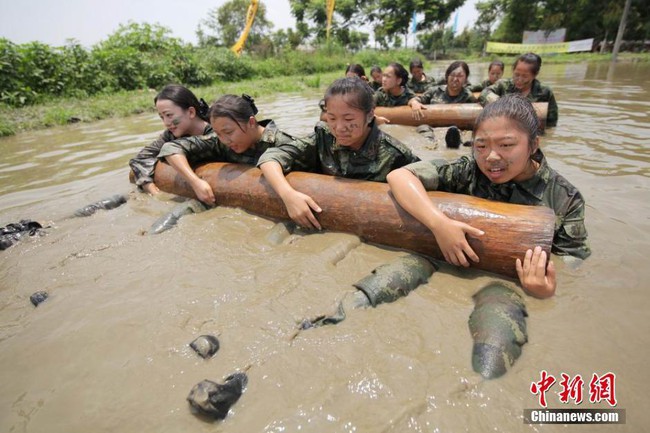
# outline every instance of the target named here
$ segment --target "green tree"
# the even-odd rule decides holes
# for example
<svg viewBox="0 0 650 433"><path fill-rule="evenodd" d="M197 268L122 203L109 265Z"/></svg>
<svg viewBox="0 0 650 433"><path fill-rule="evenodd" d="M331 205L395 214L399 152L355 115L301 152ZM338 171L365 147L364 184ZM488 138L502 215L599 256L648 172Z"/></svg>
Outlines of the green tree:
<svg viewBox="0 0 650 433"><path fill-rule="evenodd" d="M120 89L131 90L139 88L158 88L170 82L175 82L191 85L197 85L209 82L209 78L192 56L193 48L189 45L184 44L180 39L172 37L170 29L157 24L153 25L145 23L141 24L131 22L126 25L120 25L117 31L93 48L92 55L99 63L103 71L110 76L109 86L114 89Z"/></svg>
<svg viewBox="0 0 650 433"><path fill-rule="evenodd" d="M219 7L211 9L208 13L208 17L201 21L197 29L197 35L201 46L215 45L229 47L233 45L239 38L246 25L247 11L250 4L250 0L230 0ZM251 29L247 40L247 44L252 45L259 44L270 32L273 25L266 17L266 7L264 3L260 1L253 25Z"/></svg>

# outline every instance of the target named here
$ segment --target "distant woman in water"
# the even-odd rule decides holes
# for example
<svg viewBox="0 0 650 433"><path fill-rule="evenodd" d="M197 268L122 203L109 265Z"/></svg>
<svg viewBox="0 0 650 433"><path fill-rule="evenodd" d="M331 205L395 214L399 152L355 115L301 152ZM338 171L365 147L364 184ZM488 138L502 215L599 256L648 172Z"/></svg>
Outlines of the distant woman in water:
<svg viewBox="0 0 650 433"><path fill-rule="evenodd" d="M138 187L150 194L156 194L160 192L153 179L155 166L159 152L165 143L178 138L191 136L209 134L213 130L208 121L208 106L203 99L199 100L190 90L180 85L171 84L164 87L154 98L154 103L158 113L166 129L156 140L142 149L129 163L135 177L135 182Z"/></svg>
<svg viewBox="0 0 650 433"><path fill-rule="evenodd" d="M412 108L413 118L418 120L423 118L422 110L426 109L425 104L432 104L471 103L476 103L477 99L473 96L471 92L465 85L469 76L469 67L465 61L455 61L447 68L445 76L446 81L446 85L431 87L423 94L415 97L407 103Z"/></svg>
<svg viewBox="0 0 650 433"><path fill-rule="evenodd" d="M479 102L483 105L488 104L507 94L518 93L524 96L531 102L548 102L546 126L556 126L559 116L557 103L551 88L543 84L536 78L539 73L542 63L541 57L533 53L527 53L519 56L513 66L513 71L512 78L500 80L496 83L484 89L479 98Z"/></svg>
<svg viewBox="0 0 650 433"><path fill-rule="evenodd" d="M251 96L224 95L213 104L209 111L210 122L214 131L207 135L183 138L166 143L162 148L158 157L165 160L183 176L191 186L199 200L208 204L215 204L214 192L208 183L196 175L191 165L203 162L229 162L255 165L260 157L268 148L283 144L292 143L297 139L279 130L271 119L257 121L255 116L259 112Z"/></svg>
<svg viewBox="0 0 650 433"><path fill-rule="evenodd" d="M472 92L480 92L489 86L495 84L503 75L505 69L504 62L497 60L490 62L488 69L488 78L479 84L474 85L470 87Z"/></svg>
<svg viewBox="0 0 650 433"><path fill-rule="evenodd" d="M479 258L468 242L467 236L480 238L484 232L468 224L448 218L429 197L425 191L434 190L470 195L491 200L517 204L551 207L556 216L552 252L559 255L569 255L584 259L591 255L584 223L585 203L581 194L573 185L549 166L539 146L538 117L531 103L522 95L508 95L484 108L476 120L473 136L472 154L451 162L443 160L415 163L390 173L387 179L396 200L404 209L431 230L446 260L454 265L469 266L470 261L477 262ZM553 296L556 289L556 271L553 263L540 247L527 251L524 257L513 263L523 288L530 295L541 298Z"/></svg>
<svg viewBox="0 0 650 433"><path fill-rule="evenodd" d="M407 86L409 75L405 68L400 63L391 63L383 70L382 81L382 87L374 93L374 97L376 106L390 107L407 105L408 103L415 95Z"/></svg>
<svg viewBox="0 0 650 433"><path fill-rule="evenodd" d="M304 140L269 149L260 157L258 164L265 178L282 199L291 218L303 227L320 229L320 224L314 214L322 211L319 205L309 196L293 189L284 176L295 169L296 163L300 163L306 170L341 177L381 182L385 182L387 174L392 170L419 160L404 144L379 129L374 116L374 105L373 94L367 83L357 78L344 78L334 81L327 90L324 98L327 110L327 121L317 123L313 134Z"/></svg>

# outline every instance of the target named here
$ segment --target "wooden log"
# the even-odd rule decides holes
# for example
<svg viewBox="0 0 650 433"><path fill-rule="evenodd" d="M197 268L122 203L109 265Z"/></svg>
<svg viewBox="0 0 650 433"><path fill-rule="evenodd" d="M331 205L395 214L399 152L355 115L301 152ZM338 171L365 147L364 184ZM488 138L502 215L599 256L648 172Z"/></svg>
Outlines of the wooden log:
<svg viewBox="0 0 650 433"><path fill-rule="evenodd" d="M288 182L297 190L311 196L323 210L318 219L324 229L352 233L357 235L367 242L410 250L444 260L433 235L426 227L403 210L390 194L388 184L355 180L302 172L292 172L287 177ZM490 201L470 196L429 191L429 196L448 217L469 224L484 231L485 235L478 239L471 237L468 241L481 260L472 267L516 278L515 259L524 257L526 250L539 245L549 254L554 232L555 215L551 209L540 206L526 206ZM275 219L288 220L289 216L281 199L264 179L259 169L245 165L222 163L209 163L196 167L196 174L211 184L217 203L223 206L238 207L259 215ZM161 190L196 199L191 186L167 163L157 163L154 181Z"/></svg>
<svg viewBox="0 0 650 433"><path fill-rule="evenodd" d="M417 120L412 117L412 110L409 106L389 107L375 107L375 114L386 118L393 124L416 126L427 124L435 127L456 126L461 129L469 130L473 129L475 121L483 108L479 103L465 103L463 104L435 104L425 105L426 109L423 112L423 119ZM540 129L544 130L546 123L548 103L532 103L540 120Z"/></svg>

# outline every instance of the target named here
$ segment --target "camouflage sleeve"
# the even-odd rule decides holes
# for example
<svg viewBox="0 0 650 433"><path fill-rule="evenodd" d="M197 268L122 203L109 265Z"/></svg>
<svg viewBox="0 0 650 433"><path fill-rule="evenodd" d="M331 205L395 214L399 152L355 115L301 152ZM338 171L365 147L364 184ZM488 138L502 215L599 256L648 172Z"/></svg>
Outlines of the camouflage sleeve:
<svg viewBox="0 0 650 433"><path fill-rule="evenodd" d="M556 126L558 121L559 111L558 107L553 91L549 89L548 108L546 125L550 127Z"/></svg>
<svg viewBox="0 0 650 433"><path fill-rule="evenodd" d="M505 89L504 85L501 80L494 84L485 88L481 93L478 100L479 103L484 106L489 103L493 102L498 99L505 94Z"/></svg>
<svg viewBox="0 0 650 433"><path fill-rule="evenodd" d="M435 191L439 188L440 178L438 168L432 161L418 161L405 166L404 168L408 170L420 180L427 191Z"/></svg>
<svg viewBox="0 0 650 433"><path fill-rule="evenodd" d="M195 163L209 161L225 161L227 148L219 141L215 133L212 133L207 135L187 137L174 140L164 144L158 156L158 159L163 159L168 156L176 154L181 154L185 155L190 163Z"/></svg>
<svg viewBox="0 0 650 433"><path fill-rule="evenodd" d="M374 94L375 105L379 107L384 106L388 106L387 97L387 95L380 89L378 89Z"/></svg>
<svg viewBox="0 0 650 433"><path fill-rule="evenodd" d="M153 183L154 170L158 155L163 145L167 141L164 134L161 134L155 141L141 149L137 155L129 161L129 165L133 172L135 177L135 183L138 187L142 187L144 184Z"/></svg>
<svg viewBox="0 0 650 433"><path fill-rule="evenodd" d="M432 97L437 87L430 87L421 95L416 98L420 103L425 105L431 103Z"/></svg>
<svg viewBox="0 0 650 433"><path fill-rule="evenodd" d="M296 139L278 146L268 148L260 157L257 163L258 168L265 162L274 161L280 164L285 174L294 170L303 171L313 171L317 165L317 152L315 144L315 133L304 139Z"/></svg>
<svg viewBox="0 0 650 433"><path fill-rule="evenodd" d="M585 203L580 193L576 192L574 196L570 198L567 211L563 216L557 216L559 227L556 228L552 247L552 253L559 255L569 255L584 259L590 256L591 252L587 239L587 232L584 224L585 208Z"/></svg>
<svg viewBox="0 0 650 433"><path fill-rule="evenodd" d="M420 180L427 191L439 191L463 194L471 194L471 190L470 185L474 176L475 168L475 163L471 157L463 156L453 161L448 161L444 159L417 162L404 167L410 171Z"/></svg>

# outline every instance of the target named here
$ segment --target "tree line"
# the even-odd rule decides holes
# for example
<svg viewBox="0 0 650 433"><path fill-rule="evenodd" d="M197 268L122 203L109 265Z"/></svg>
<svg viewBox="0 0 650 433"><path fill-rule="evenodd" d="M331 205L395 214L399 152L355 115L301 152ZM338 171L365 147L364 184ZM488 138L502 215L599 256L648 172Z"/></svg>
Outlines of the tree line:
<svg viewBox="0 0 650 433"><path fill-rule="evenodd" d="M198 44L192 45L172 36L171 29L158 25L130 23L121 26L104 40L88 49L73 40L60 48L37 42L17 44L0 37L0 104L16 107L40 102L49 97L83 97L96 94L147 88L159 88L172 81L194 87L219 81L234 81L247 78L310 74L341 69L352 51L358 59L360 50L368 47L371 32L376 48L391 49L403 47L412 27L412 16L416 16L416 36L411 45L425 56L434 53L444 54L450 48L462 56L480 52L487 40L510 42L520 42L524 30L550 30L565 26L568 40L592 38L599 40L614 39L624 2L615 0L487 0L476 4L479 16L475 25L456 35L445 24L466 0L337 0L330 41L325 41L326 19L325 0L290 0L291 11L297 22L296 29L275 29L266 16L266 5L261 2L242 57L236 57L228 48L234 44L244 27L249 0L230 0L220 7L211 9L197 27ZM632 0L625 38L629 40L650 40L650 0ZM364 51L359 61L367 65L384 63L380 54ZM311 49L312 53L306 57L300 50Z"/></svg>

